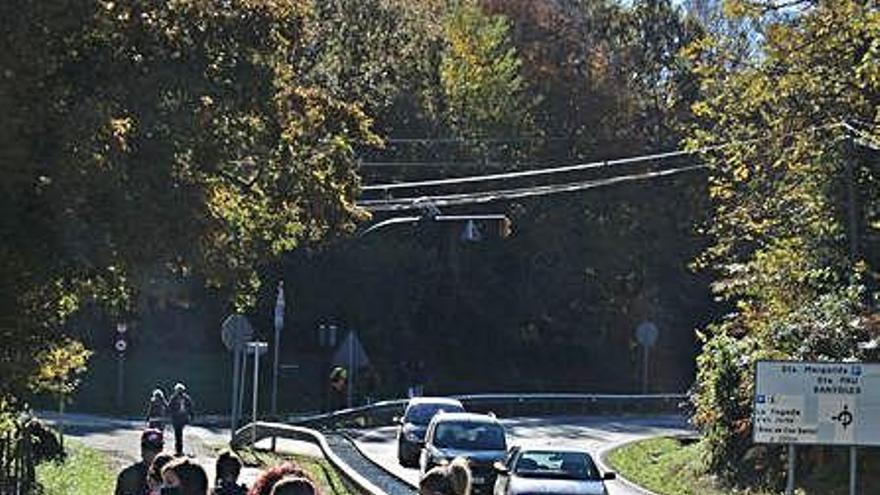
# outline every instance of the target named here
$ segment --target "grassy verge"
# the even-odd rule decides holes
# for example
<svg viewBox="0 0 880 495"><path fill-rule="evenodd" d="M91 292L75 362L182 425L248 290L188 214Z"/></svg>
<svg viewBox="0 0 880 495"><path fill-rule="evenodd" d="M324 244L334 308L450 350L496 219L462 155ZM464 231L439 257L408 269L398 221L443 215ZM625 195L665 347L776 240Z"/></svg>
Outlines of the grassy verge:
<svg viewBox="0 0 880 495"><path fill-rule="evenodd" d="M47 462L39 465L36 470L37 480L43 488L42 495L83 495L106 494L112 493L115 485L115 476L108 459L105 455L82 444L68 439L66 442L67 458L64 463Z"/></svg>
<svg viewBox="0 0 880 495"><path fill-rule="evenodd" d="M720 487L712 477L707 475L703 461L704 457L698 443L684 443L676 439L668 438L655 438L626 445L611 452L607 461L622 477L659 494L668 495L769 495L773 492L755 490L751 491L733 490Z"/></svg>
<svg viewBox="0 0 880 495"><path fill-rule="evenodd" d="M351 490L336 470L325 459L291 454L285 454L253 449L244 449L237 452L245 465L264 468L273 466L285 461L292 461L311 474L313 479L317 482L322 493L329 495L358 495L358 493Z"/></svg>

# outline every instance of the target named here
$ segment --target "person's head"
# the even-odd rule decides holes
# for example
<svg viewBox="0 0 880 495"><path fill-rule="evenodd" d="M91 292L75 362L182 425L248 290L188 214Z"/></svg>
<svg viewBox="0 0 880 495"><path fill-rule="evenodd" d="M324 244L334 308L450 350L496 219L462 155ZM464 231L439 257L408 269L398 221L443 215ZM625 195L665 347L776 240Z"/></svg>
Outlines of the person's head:
<svg viewBox="0 0 880 495"><path fill-rule="evenodd" d="M223 451L218 457L215 468L218 482L222 481L231 483L235 483L239 476L242 466L241 459L231 451Z"/></svg>
<svg viewBox="0 0 880 495"><path fill-rule="evenodd" d="M263 471L262 471L255 481L247 495L271 495L274 485L287 476L310 478L310 476L300 467L294 463L290 462L286 462Z"/></svg>
<svg viewBox="0 0 880 495"><path fill-rule="evenodd" d="M320 493L315 485L310 479L300 476L287 475L276 483L271 490L270 495L320 495Z"/></svg>
<svg viewBox="0 0 880 495"><path fill-rule="evenodd" d="M153 400L157 400L164 399L164 393L161 389L157 388L152 392L152 398Z"/></svg>
<svg viewBox="0 0 880 495"><path fill-rule="evenodd" d="M471 489L471 473L467 460L458 456L450 463L440 466L435 467L428 471L420 481L419 486L419 495L470 495Z"/></svg>
<svg viewBox="0 0 880 495"><path fill-rule="evenodd" d="M199 465L193 462L187 457L173 459L162 468L163 490L163 494L167 491L176 495L208 495L208 479L205 470Z"/></svg>
<svg viewBox="0 0 880 495"><path fill-rule="evenodd" d="M182 393L186 391L186 386L182 383L179 382L175 384L174 389L175 393Z"/></svg>
<svg viewBox="0 0 880 495"><path fill-rule="evenodd" d="M140 444L142 461L149 466L157 455L162 452L164 445L164 441L162 432L156 429L147 429L142 432Z"/></svg>
<svg viewBox="0 0 880 495"><path fill-rule="evenodd" d="M153 460L149 467L147 478L147 483L150 490L156 490L163 484L162 473L162 468L175 458L170 453L159 453Z"/></svg>

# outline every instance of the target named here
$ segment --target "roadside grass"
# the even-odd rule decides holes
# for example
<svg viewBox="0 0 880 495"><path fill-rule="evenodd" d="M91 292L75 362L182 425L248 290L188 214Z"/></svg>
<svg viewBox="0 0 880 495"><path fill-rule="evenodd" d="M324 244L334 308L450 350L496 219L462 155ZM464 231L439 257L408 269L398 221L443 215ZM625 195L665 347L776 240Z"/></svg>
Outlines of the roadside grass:
<svg viewBox="0 0 880 495"><path fill-rule="evenodd" d="M44 495L83 495L106 494L112 493L115 485L115 476L109 460L106 455L98 451L87 447L81 443L67 439L66 444L67 457L64 462L45 462L36 467L36 478L42 488L39 494Z"/></svg>
<svg viewBox="0 0 880 495"><path fill-rule="evenodd" d="M658 494L667 495L773 495L774 492L755 490L735 490L721 487L714 478L706 474L705 458L698 442L688 443L672 438L655 438L628 444L611 452L607 459L608 463L623 477Z"/></svg>
<svg viewBox="0 0 880 495"><path fill-rule="evenodd" d="M319 458L292 454L286 454L249 448L236 451L246 466L264 468L271 467L286 461L292 461L310 474L312 478L319 486L320 491L327 495L359 495L357 491L351 490L333 466L323 458Z"/></svg>

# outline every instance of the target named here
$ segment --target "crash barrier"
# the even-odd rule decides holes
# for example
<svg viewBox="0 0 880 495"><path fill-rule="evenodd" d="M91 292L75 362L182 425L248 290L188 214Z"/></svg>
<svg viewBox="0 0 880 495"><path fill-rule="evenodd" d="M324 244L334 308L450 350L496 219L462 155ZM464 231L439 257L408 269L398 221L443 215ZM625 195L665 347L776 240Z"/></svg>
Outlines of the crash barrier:
<svg viewBox="0 0 880 495"><path fill-rule="evenodd" d="M460 400L468 411L479 412L492 412L501 417L571 415L608 415L669 414L680 413L687 400L686 394L584 394L564 393L500 394L468 394L450 396ZM315 415L284 418L286 423L326 430L342 428L360 428L380 426L393 424L393 417L402 415L408 399L380 401L374 404Z"/></svg>
<svg viewBox="0 0 880 495"><path fill-rule="evenodd" d="M263 439L274 437L308 442L318 446L327 460L347 481L355 487L357 492L366 495L387 495L385 491L381 489L364 477L340 458L330 447L325 436L320 432L306 427L289 425L281 423L259 422L249 424L237 430L233 436L230 446L235 449L256 443Z"/></svg>

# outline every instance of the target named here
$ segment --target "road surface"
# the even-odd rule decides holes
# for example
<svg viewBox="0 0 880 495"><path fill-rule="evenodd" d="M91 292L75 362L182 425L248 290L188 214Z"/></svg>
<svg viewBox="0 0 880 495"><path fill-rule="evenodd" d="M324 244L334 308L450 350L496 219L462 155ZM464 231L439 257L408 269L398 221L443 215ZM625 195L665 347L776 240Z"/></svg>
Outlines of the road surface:
<svg viewBox="0 0 880 495"><path fill-rule="evenodd" d="M587 448L600 463L605 452L627 442L661 435L684 435L693 433L680 416L662 416L646 418L626 418L603 416L558 416L554 417L514 418L502 420L508 434L508 444L526 446L573 446ZM397 463L396 427L383 427L367 430L355 430L351 432L360 450L375 462L390 470L396 475L412 484L418 484L418 473L417 469L403 468ZM609 495L642 495L650 493L633 486L624 480L608 481Z"/></svg>

